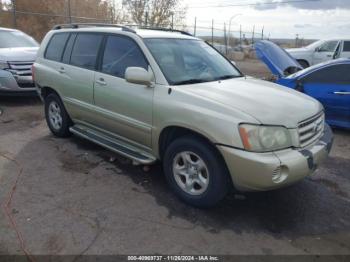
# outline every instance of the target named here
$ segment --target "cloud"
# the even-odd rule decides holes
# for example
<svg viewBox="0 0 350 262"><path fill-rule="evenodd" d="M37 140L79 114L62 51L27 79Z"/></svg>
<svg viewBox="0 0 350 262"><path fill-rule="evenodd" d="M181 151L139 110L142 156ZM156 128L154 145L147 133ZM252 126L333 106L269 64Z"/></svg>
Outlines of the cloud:
<svg viewBox="0 0 350 262"><path fill-rule="evenodd" d="M302 0L260 0L258 5L255 6L255 9L262 10L276 9L277 7L284 6L290 6L298 9L311 10L324 10L345 9L350 9L350 1L348 0L318 0L320 1L315 0L306 2L302 2ZM288 3L282 4L281 2L290 2ZM275 3L277 4L272 4Z"/></svg>
<svg viewBox="0 0 350 262"><path fill-rule="evenodd" d="M297 28L306 28L315 27L313 25L309 24L295 24L294 27Z"/></svg>

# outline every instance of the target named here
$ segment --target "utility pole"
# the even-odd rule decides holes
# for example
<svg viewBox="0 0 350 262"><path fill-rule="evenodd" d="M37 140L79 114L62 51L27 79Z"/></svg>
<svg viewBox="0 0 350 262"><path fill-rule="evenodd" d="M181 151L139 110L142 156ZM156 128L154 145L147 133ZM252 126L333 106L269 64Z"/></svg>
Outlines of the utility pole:
<svg viewBox="0 0 350 262"><path fill-rule="evenodd" d="M17 28L17 24L16 13L16 0L12 0L12 4L13 18L13 27L16 28Z"/></svg>
<svg viewBox="0 0 350 262"><path fill-rule="evenodd" d="M242 47L242 26L240 23L240 47Z"/></svg>
<svg viewBox="0 0 350 262"><path fill-rule="evenodd" d="M173 31L174 27L174 13L172 13L171 16L171 28Z"/></svg>
<svg viewBox="0 0 350 262"><path fill-rule="evenodd" d="M253 26L252 39L252 44L254 44L255 32L255 25Z"/></svg>
<svg viewBox="0 0 350 262"><path fill-rule="evenodd" d="M194 30L194 36L196 36L197 22L197 17L195 17Z"/></svg>
<svg viewBox="0 0 350 262"><path fill-rule="evenodd" d="M148 11L146 11L145 14L145 25L147 28L148 24Z"/></svg>
<svg viewBox="0 0 350 262"><path fill-rule="evenodd" d="M264 25L262 28L262 33L261 38L263 41L264 37Z"/></svg>
<svg viewBox="0 0 350 262"><path fill-rule="evenodd" d="M214 19L212 19L212 33L211 40L213 46L214 44Z"/></svg>
<svg viewBox="0 0 350 262"><path fill-rule="evenodd" d="M69 23L72 23L71 8L71 0L68 0L68 15Z"/></svg>

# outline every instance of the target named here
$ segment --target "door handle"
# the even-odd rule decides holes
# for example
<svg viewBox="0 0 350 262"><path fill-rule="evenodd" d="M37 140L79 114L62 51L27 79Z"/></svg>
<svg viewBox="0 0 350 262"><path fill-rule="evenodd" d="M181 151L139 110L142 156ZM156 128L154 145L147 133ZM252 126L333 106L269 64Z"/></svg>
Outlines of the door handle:
<svg viewBox="0 0 350 262"><path fill-rule="evenodd" d="M335 92L334 93L334 94L339 95L350 95L350 92L342 91L337 91Z"/></svg>
<svg viewBox="0 0 350 262"><path fill-rule="evenodd" d="M100 85L101 86L106 86L107 84L103 78L98 78L100 79L96 80L96 83Z"/></svg>
<svg viewBox="0 0 350 262"><path fill-rule="evenodd" d="M332 55L327 55L327 57L332 57Z"/></svg>
<svg viewBox="0 0 350 262"><path fill-rule="evenodd" d="M58 73L64 74L65 72L65 70L62 66L58 71L60 72Z"/></svg>

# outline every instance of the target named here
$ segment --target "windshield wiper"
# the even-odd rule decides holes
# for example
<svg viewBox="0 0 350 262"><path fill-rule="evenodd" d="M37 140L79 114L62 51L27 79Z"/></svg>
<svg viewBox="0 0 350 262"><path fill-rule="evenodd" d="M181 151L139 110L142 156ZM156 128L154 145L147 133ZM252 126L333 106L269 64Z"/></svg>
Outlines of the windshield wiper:
<svg viewBox="0 0 350 262"><path fill-rule="evenodd" d="M207 80L199 79L189 79L187 80L179 81L174 83L174 85L180 85L193 84L207 82Z"/></svg>
<svg viewBox="0 0 350 262"><path fill-rule="evenodd" d="M215 80L223 80L235 78L240 77L242 76L230 75L225 75L215 78Z"/></svg>

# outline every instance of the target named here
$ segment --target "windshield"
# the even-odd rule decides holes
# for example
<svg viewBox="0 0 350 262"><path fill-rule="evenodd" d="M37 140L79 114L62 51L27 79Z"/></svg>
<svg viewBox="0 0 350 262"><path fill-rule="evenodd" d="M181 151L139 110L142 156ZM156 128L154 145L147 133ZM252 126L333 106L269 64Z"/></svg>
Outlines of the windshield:
<svg viewBox="0 0 350 262"><path fill-rule="evenodd" d="M319 40L315 42L314 42L307 46L305 47L309 49L314 49L320 46L324 41L325 40Z"/></svg>
<svg viewBox="0 0 350 262"><path fill-rule="evenodd" d="M204 42L199 40L175 39L155 39L145 39L145 42L157 62L170 85L179 85L200 83L228 79L243 76L228 60L226 60L223 56L210 46Z"/></svg>
<svg viewBox="0 0 350 262"><path fill-rule="evenodd" d="M38 44L34 39L27 35L19 31L0 31L0 48L7 48L26 47L38 47Z"/></svg>

